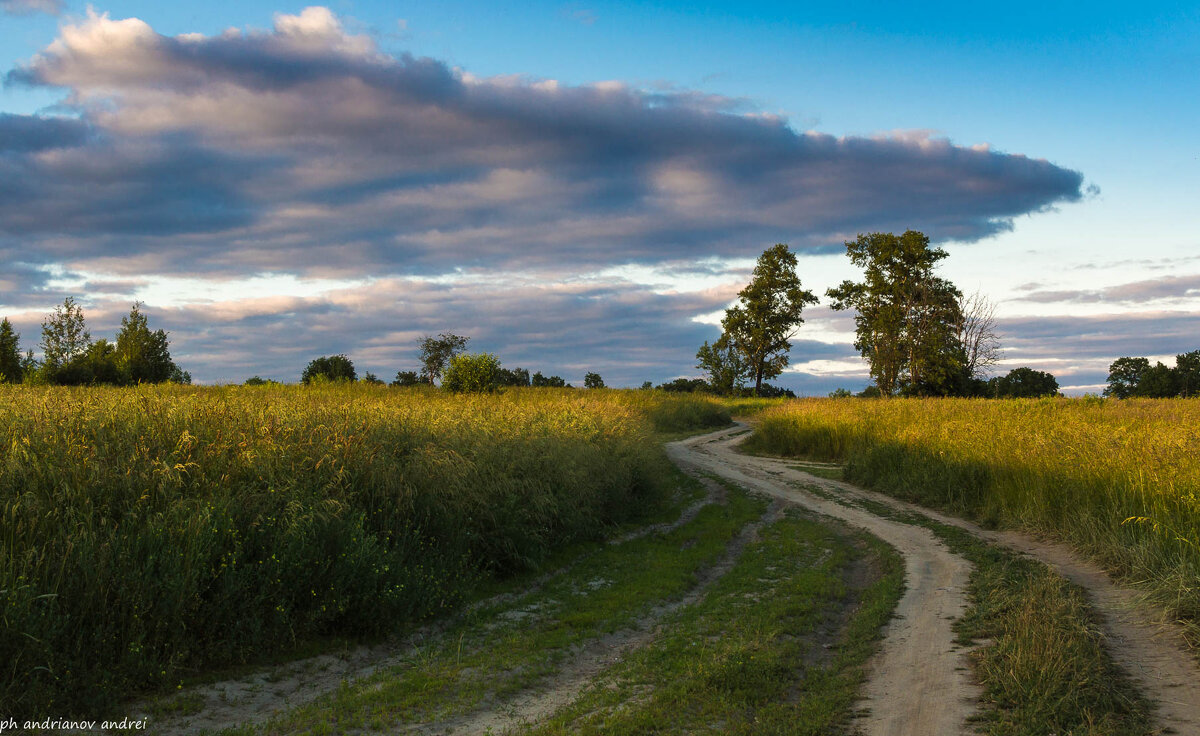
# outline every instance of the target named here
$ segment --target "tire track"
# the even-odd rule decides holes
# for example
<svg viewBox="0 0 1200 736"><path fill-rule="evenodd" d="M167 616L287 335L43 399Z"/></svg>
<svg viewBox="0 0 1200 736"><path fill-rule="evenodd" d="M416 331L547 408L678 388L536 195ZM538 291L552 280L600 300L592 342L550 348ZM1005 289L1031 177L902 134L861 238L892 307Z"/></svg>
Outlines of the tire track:
<svg viewBox="0 0 1200 736"><path fill-rule="evenodd" d="M976 712L980 690L971 678L966 649L956 646L950 624L967 610L966 588L972 565L952 552L927 529L879 517L859 508L847 506L809 494L783 481L789 470L758 458L737 454L732 447L744 438L746 423L735 427L669 444L668 453L678 465L718 475L745 488L769 494L865 530L892 545L905 558L906 590L896 609L896 617L887 628L881 650L872 664L865 689L865 704L869 711L857 724L870 736L920 736L969 732L968 719Z"/></svg>

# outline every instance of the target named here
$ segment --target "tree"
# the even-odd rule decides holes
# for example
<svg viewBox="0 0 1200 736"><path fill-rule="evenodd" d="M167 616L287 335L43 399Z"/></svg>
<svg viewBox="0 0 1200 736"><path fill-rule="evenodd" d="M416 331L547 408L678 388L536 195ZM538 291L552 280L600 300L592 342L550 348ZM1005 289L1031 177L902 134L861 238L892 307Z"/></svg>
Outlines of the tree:
<svg viewBox="0 0 1200 736"><path fill-rule="evenodd" d="M79 384L88 383L118 385L126 383L124 372L119 362L117 347L106 339L100 339L90 345L84 355L72 361L67 367L72 370L74 382Z"/></svg>
<svg viewBox="0 0 1200 736"><path fill-rule="evenodd" d="M23 379L24 373L19 346L20 334L16 333L10 321L5 317L0 323L0 383L20 383Z"/></svg>
<svg viewBox="0 0 1200 736"><path fill-rule="evenodd" d="M1143 376L1150 368L1149 360L1145 358L1121 357L1110 364L1106 390L1102 393L1106 396L1110 396L1121 399L1128 398L1134 395Z"/></svg>
<svg viewBox="0 0 1200 736"><path fill-rule="evenodd" d="M847 254L853 264L864 269L864 282L846 281L826 293L834 300L833 310L856 310L856 347L869 363L871 375L883 395L893 395L899 391L921 395L946 393L962 372L965 359L957 330L962 320L959 303L962 294L947 280L934 275L934 267L949 254L940 248L930 248L928 236L910 229L899 236L889 233L860 234L855 242L846 242Z"/></svg>
<svg viewBox="0 0 1200 736"><path fill-rule="evenodd" d="M559 388L566 387L566 383L564 379L558 376L545 377L540 371L534 373L531 379L531 387L555 387Z"/></svg>
<svg viewBox="0 0 1200 736"><path fill-rule="evenodd" d="M356 373L352 361L343 354L332 356L322 356L310 362L303 372L301 378L302 384L309 384L314 382L335 381L355 381Z"/></svg>
<svg viewBox="0 0 1200 736"><path fill-rule="evenodd" d="M640 387L641 390L649 390L653 389L653 383L650 381L644 381Z"/></svg>
<svg viewBox="0 0 1200 736"><path fill-rule="evenodd" d="M442 388L454 392L490 392L497 388L501 367L497 356L487 353L459 354L452 357L445 371Z"/></svg>
<svg viewBox="0 0 1200 736"><path fill-rule="evenodd" d="M423 368L422 373L428 383L432 385L441 377L453 357L464 351L469 338L448 333L442 333L435 337L427 335L421 337L418 341L421 353L420 358Z"/></svg>
<svg viewBox="0 0 1200 736"><path fill-rule="evenodd" d="M986 375L989 368L998 362L1000 353L1000 344L995 325L995 305L980 292L976 292L959 300L959 321L957 327L957 339L962 348L965 373L971 378L981 378Z"/></svg>
<svg viewBox="0 0 1200 736"><path fill-rule="evenodd" d="M91 341L90 335L86 328L84 316L81 308L72 297L66 297L62 305L58 306L42 325L43 340L40 344L43 354L42 367L52 382L57 382L56 373L72 361L85 353Z"/></svg>
<svg viewBox="0 0 1200 736"><path fill-rule="evenodd" d="M748 372L754 379L756 396L761 389L763 380L778 376L789 361L790 341L803 321L801 314L804 306L818 302L812 292L804 290L796 273L797 258L785 244L775 244L759 257L750 283L739 294L739 303L727 310L722 323L724 334L746 363Z"/></svg>
<svg viewBox="0 0 1200 736"><path fill-rule="evenodd" d="M366 372L361 380L361 381L368 384L375 385L384 385L384 381L380 379L374 374L370 372Z"/></svg>
<svg viewBox="0 0 1200 736"><path fill-rule="evenodd" d="M1161 362L1157 362L1154 366L1150 367L1142 374L1138 383L1133 392L1133 396L1145 398L1168 398L1177 396L1180 392L1177 378L1178 374Z"/></svg>
<svg viewBox="0 0 1200 736"><path fill-rule="evenodd" d="M1176 364L1175 368L1180 395L1184 398L1189 398L1200 394L1200 349L1176 356Z"/></svg>
<svg viewBox="0 0 1200 736"><path fill-rule="evenodd" d="M1055 396L1058 392L1058 382L1052 374L1025 367L1019 367L1009 372L1006 376L994 378L990 381L994 394L997 398L1029 398L1045 396Z"/></svg>
<svg viewBox="0 0 1200 736"><path fill-rule="evenodd" d="M659 385L658 389L663 391L687 393L702 392L709 392L712 390L710 385L704 380L699 378L689 379L681 377Z"/></svg>
<svg viewBox="0 0 1200 736"><path fill-rule="evenodd" d="M250 386L269 386L282 385L281 383L272 379L267 379L257 375L255 375L245 381L243 385Z"/></svg>
<svg viewBox="0 0 1200 736"><path fill-rule="evenodd" d="M498 385L502 386L525 387L530 386L531 381L529 371L524 368L519 367L512 369L501 369L498 381Z"/></svg>
<svg viewBox="0 0 1200 736"><path fill-rule="evenodd" d="M128 316L122 318L122 327L117 336L115 350L115 362L119 369L121 382L134 383L161 383L169 380L177 368L170 355L167 334L164 330L151 331L148 326L147 317L140 312L142 302L135 302Z"/></svg>
<svg viewBox="0 0 1200 736"><path fill-rule="evenodd" d="M395 378L390 385L397 387L409 387L419 385L423 383L420 376L414 371L398 371Z"/></svg>
<svg viewBox="0 0 1200 736"><path fill-rule="evenodd" d="M750 374L750 367L741 354L733 345L727 335L723 335L711 345L706 341L696 353L697 363L696 368L704 370L709 374L709 383L718 395L732 395L741 390L746 379Z"/></svg>
<svg viewBox="0 0 1200 736"><path fill-rule="evenodd" d="M605 388L605 384L602 378L598 373L589 372L585 375L584 382L584 387L588 389L594 389Z"/></svg>

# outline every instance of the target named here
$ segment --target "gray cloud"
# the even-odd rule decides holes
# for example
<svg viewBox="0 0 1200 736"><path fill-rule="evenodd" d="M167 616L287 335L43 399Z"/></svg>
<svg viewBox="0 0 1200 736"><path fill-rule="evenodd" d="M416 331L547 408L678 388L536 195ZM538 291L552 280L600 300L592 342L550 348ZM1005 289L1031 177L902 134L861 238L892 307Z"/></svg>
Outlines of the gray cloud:
<svg viewBox="0 0 1200 736"><path fill-rule="evenodd" d="M458 267L542 268L565 261L583 266L756 254L766 243L791 242L796 248L827 251L860 231L918 227L937 238L978 239L1010 227L1011 218L1081 198L1082 176L1042 160L955 145L919 132L864 139L796 132L780 117L746 113L744 101L669 89L645 91L614 83L575 87L521 78L479 79L432 59L383 55L367 37L348 34L328 9L310 8L297 16L279 15L273 31L165 37L137 19L116 21L92 14L7 77L10 84L63 87L79 121L7 115L1 164L8 186L0 198L0 233L33 244L43 260L135 274L269 270L317 275L435 273Z"/></svg>
<svg viewBox="0 0 1200 736"><path fill-rule="evenodd" d="M1042 284L1026 284L1018 289L1031 289L1019 300L1042 303L1122 303L1135 304L1163 300L1191 299L1200 296L1200 274L1172 276L1126 283L1098 289L1081 289L1059 290L1044 289Z"/></svg>
<svg viewBox="0 0 1200 736"><path fill-rule="evenodd" d="M63 9L63 0L0 0L0 13L20 16L38 13L46 13L52 15L59 15Z"/></svg>

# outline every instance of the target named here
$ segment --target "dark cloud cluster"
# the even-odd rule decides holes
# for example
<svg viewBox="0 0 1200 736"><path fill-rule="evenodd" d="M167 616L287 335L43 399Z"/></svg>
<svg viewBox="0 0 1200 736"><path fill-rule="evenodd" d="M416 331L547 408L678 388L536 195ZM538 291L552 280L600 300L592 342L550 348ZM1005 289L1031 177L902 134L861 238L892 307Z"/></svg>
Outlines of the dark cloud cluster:
<svg viewBox="0 0 1200 736"><path fill-rule="evenodd" d="M19 240L45 262L96 264L128 273L283 271L316 275L435 273L463 266L537 269L569 261L581 268L605 264L752 255L771 242L786 241L799 248L826 249L860 231L920 227L936 238L975 239L1006 228L1013 217L1081 198L1082 176L1046 161L955 145L920 132L860 139L796 132L780 117L745 112L741 101L684 91L643 91L615 83L575 86L522 78L477 78L433 59L383 55L368 37L349 34L329 10L310 7L297 16L279 15L272 31L165 37L138 19L114 20L93 13L8 76L9 84L62 87L77 119L7 116L0 123L0 239Z"/></svg>
<svg viewBox="0 0 1200 736"><path fill-rule="evenodd" d="M1165 300L1187 300L1200 296L1200 274L1171 276L1125 283L1096 289L1043 289L1040 284L1026 284L1028 291L1020 296L1020 300L1041 303L1118 303L1137 304Z"/></svg>

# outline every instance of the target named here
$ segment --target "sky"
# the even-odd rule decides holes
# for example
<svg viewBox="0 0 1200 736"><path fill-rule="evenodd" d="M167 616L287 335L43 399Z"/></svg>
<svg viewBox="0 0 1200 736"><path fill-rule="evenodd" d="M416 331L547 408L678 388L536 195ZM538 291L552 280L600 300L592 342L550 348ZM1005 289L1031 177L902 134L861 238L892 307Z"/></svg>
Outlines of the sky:
<svg viewBox="0 0 1200 736"><path fill-rule="evenodd" d="M1101 390L1111 361L1127 354L1165 362L1200 345L1200 3L1029 3L826 3L526 2L519 5L453 0L429 4L335 0L327 6L226 0L192 3L0 0L0 308L36 352L44 317L68 295L82 302L93 338L112 337L133 301L142 301L152 327L170 331L173 358L200 383L239 382L254 374L292 382L317 355L343 354L383 379L417 367L417 338L442 332L469 335L471 349L578 384L592 370L617 387L696 376L695 349L718 336L720 317L748 280L755 258L777 241L791 245L804 286L821 296L794 337L790 368L773 382L811 396L868 384L866 364L853 348L853 316L829 310L825 290L857 275L843 244L866 232L920 230L949 253L940 271L966 293L979 291L995 304L1003 356L993 374L1023 365L1052 372L1068 395Z"/></svg>

